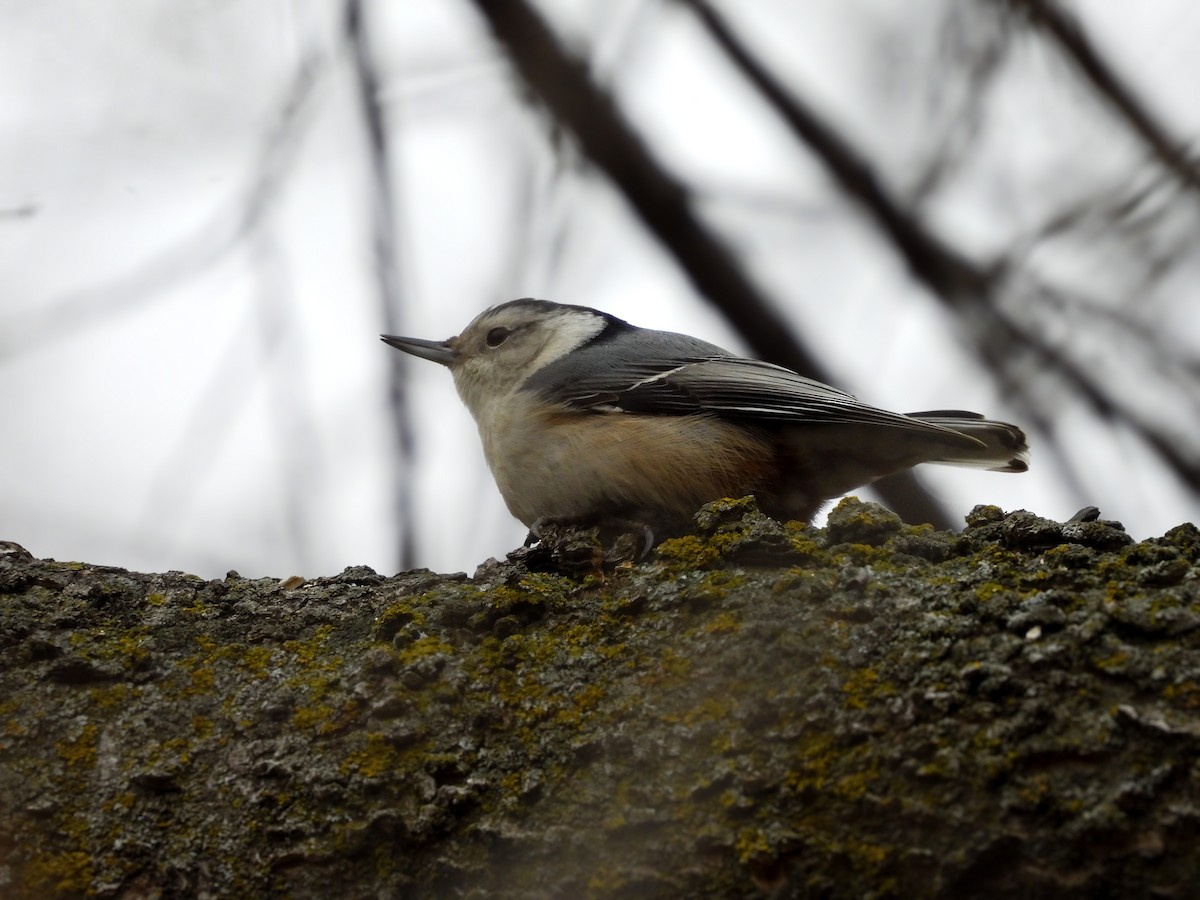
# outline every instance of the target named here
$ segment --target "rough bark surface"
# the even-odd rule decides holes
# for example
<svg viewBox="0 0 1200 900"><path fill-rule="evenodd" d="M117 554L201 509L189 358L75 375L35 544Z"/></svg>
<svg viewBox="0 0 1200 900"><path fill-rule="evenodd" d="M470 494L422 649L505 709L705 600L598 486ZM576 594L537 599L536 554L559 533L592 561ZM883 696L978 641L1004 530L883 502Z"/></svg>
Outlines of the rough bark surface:
<svg viewBox="0 0 1200 900"><path fill-rule="evenodd" d="M1200 879L1200 531L1190 524L1136 544L1114 522L1056 522L980 506L961 535L904 526L881 507L844 501L824 530L774 523L746 500L713 503L697 516L697 533L666 541L643 563L599 551L590 532L563 532L466 577L412 571L389 579L363 567L309 582L157 575L31 558L14 545L0 548L0 894L7 898L264 896L305 897L1072 897L1195 896Z"/></svg>

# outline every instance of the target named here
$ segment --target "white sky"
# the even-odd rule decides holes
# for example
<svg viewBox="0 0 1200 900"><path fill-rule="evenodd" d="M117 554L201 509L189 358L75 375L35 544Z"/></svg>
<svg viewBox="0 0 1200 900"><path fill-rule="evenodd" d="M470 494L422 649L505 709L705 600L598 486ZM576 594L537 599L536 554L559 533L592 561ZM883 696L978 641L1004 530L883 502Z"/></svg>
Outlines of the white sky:
<svg viewBox="0 0 1200 900"><path fill-rule="evenodd" d="M345 60L337 54L335 5L321 0L247 0L182 7L145 0L118 0L123 13L83 0L0 3L0 535L41 555L150 570L318 576L358 563L394 571L396 527L389 519L393 448L384 410L386 349L369 269L364 146ZM452 0L371 4L395 146L404 332L443 339L492 302L529 295L600 307L642 325L689 332L739 350L737 342L602 182L556 166L539 116L513 100L507 69L468 3ZM597 70L662 157L696 185L704 214L753 261L756 276L813 344L840 348L828 364L838 383L872 403L900 410L957 406L1012 417L938 309L707 45L686 12L672 3L548 1L539 4L577 45L597 51ZM804 4L726 4L738 28L769 61L885 165L902 187L914 161L929 156L927 119L954 108L953 83L936 99L927 90L944 0L811 0ZM1110 137L1109 120L1064 79L1054 55L1031 45L1003 73L978 157L934 206L937 227L974 253L999 249L1066 199L1130 168L1139 148ZM1171 481L1158 474L1139 444L1064 403L1057 427L1080 452L1071 462L1090 495L1074 496L1034 441L1034 471L1018 477L937 468L924 479L960 515L982 501L1063 518L1091 502L1144 538L1195 516ZM466 570L519 544L524 530L507 514L484 466L473 424L440 367L415 360L409 371L419 437L413 489L419 513L419 564L443 571ZM1200 81L1200 11L1182 0L1130 6L1093 1L1082 5L1098 41L1180 137L1194 142L1200 123L1193 87ZM311 50L324 60L280 199L253 240L227 251L257 159L301 54ZM1046 269L1079 279L1104 270L1104 255L1066 246L1047 255ZM1196 358L1197 324L1170 296L1143 298L1177 319L1176 339ZM1195 269L1173 289L1195 296Z"/></svg>

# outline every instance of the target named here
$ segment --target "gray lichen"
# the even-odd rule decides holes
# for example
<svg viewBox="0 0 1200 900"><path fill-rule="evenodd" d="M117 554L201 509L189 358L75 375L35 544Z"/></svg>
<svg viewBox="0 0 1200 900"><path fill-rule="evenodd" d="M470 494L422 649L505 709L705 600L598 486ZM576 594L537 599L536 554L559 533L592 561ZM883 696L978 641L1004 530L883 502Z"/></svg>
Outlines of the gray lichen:
<svg viewBox="0 0 1200 900"><path fill-rule="evenodd" d="M1200 531L1188 524L1141 544L1105 521L1061 523L980 506L961 535L908 527L880 506L844 501L822 529L770 521L748 499L711 504L698 514L696 532L666 541L643 562L634 540L606 549L591 532L570 531L481 567L474 578L411 571L389 579L362 567L305 583L160 575L3 555L0 562L0 889L3 896L330 896L497 896L1110 897L1190 895L1198 877L1200 730Z"/></svg>

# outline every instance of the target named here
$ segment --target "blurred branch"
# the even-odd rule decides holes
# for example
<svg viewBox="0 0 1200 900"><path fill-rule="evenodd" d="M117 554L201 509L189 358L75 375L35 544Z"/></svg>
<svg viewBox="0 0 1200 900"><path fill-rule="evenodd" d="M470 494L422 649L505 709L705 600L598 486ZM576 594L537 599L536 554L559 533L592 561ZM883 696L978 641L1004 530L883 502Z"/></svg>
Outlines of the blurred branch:
<svg viewBox="0 0 1200 900"><path fill-rule="evenodd" d="M1077 18L1053 0L990 0L1010 6L1025 14L1029 21L1056 44L1060 50L1078 69L1099 95L1106 100L1167 170L1171 172L1183 186L1193 191L1200 190L1200 171L1177 140L1170 136L1167 127L1161 123L1093 44Z"/></svg>
<svg viewBox="0 0 1200 900"><path fill-rule="evenodd" d="M1180 195L1175 180L1154 168L1152 180L1131 185L1126 171L1110 182L1091 185L1087 194L1067 203L1015 238L1005 250L1003 266L1010 269L1029 267L1031 258L1056 242L1067 247L1084 245L1105 258L1107 267L1115 271L1118 277L1105 279L1102 290L1107 296L1146 298L1135 305L1124 301L1117 304L1092 303L1102 316L1121 318L1148 344L1163 341L1155 306L1144 301L1151 297L1158 282L1193 258L1200 212L1173 201Z"/></svg>
<svg viewBox="0 0 1200 900"><path fill-rule="evenodd" d="M716 44L723 50L746 79L757 88L770 105L800 139L817 154L843 190L867 209L896 246L916 277L948 300L979 294L986 288L989 276L926 228L921 221L893 197L866 158L828 122L794 93L785 88L749 50L733 32L726 22L706 0L679 0L691 8Z"/></svg>
<svg viewBox="0 0 1200 900"><path fill-rule="evenodd" d="M1005 395L1020 406L1026 416L1045 433L1052 436L1055 410L1039 400L1028 370L1032 363L1058 376L1103 418L1119 418L1130 425L1194 491L1200 491L1200 460L1189 458L1191 448L1182 446L1160 425L1148 420L1144 409L1107 391L1088 367L1072 358L1066 348L1053 345L1034 323L1024 322L1003 310L998 298L1015 283L1011 267L1003 259L987 267L974 263L928 229L892 196L867 160L844 136L785 87L754 57L707 0L679 0L693 10L714 41L800 139L817 154L844 191L868 211L905 260L912 272L957 313L977 352L997 378ZM1053 292L1048 286L1033 285L1034 296ZM1066 464L1061 446L1057 448L1058 457ZM1063 469L1073 479L1069 465Z"/></svg>
<svg viewBox="0 0 1200 900"><path fill-rule="evenodd" d="M955 78L934 79L929 85L934 103L923 138L926 149L923 162L905 192L908 205L918 210L956 176L971 159L970 152L975 149L984 130L986 102L1004 70L1011 45L1011 29L1002 26L997 17L980 17L975 8L952 3L946 10L939 43L942 49L939 65L955 71Z"/></svg>
<svg viewBox="0 0 1200 900"><path fill-rule="evenodd" d="M568 53L538 14L523 0L473 0L489 22L498 40L509 49L514 67L555 118L575 136L586 156L611 179L649 229L668 248L698 291L708 297L762 356L776 362L784 362L811 377L821 377L821 367L815 356L794 337L787 322L743 271L730 248L701 223L693 211L687 187L657 161L608 94L590 78L583 64Z"/></svg>
<svg viewBox="0 0 1200 900"><path fill-rule="evenodd" d="M297 334L294 299L287 263L270 229L257 229L252 235L257 285L255 302L246 309L247 324L230 330L223 351L218 344L211 346L207 383L190 405L187 426L163 453L146 490L140 521L158 522L164 509L179 517L186 514L190 501L202 493L207 473L216 467L225 448L232 443L236 429L231 425L253 408L257 392L247 389L246 362L252 351L246 344L256 338L260 370L271 393L266 408L277 429L279 445L289 449L280 455L276 471L283 509L282 528L293 565L302 567L312 556L314 544L307 486L319 468L313 460L321 443L308 404L310 395L303 389L304 354ZM273 510L265 509L263 529L276 519ZM169 556L161 535L154 538L164 556Z"/></svg>
<svg viewBox="0 0 1200 900"><path fill-rule="evenodd" d="M1164 352L1160 334L1142 319L1129 314L1124 307L1111 307L1086 300L1059 290L1043 290L1037 298L1044 308L1055 310L1059 321L1069 322L1078 329L1091 328L1094 332L1101 323L1122 341L1137 350L1139 357L1138 362L1155 371L1163 383L1182 385L1189 381L1200 385L1200 363L1194 358ZM1183 418L1200 423L1200 391L1192 390L1186 400L1190 410Z"/></svg>
<svg viewBox="0 0 1200 900"><path fill-rule="evenodd" d="M269 129L240 194L203 227L140 266L130 274L111 283L77 292L39 308L36 313L9 317L0 323L0 362L36 347L40 342L62 336L108 320L111 315L132 310L159 300L166 289L221 262L259 228L267 214L272 210L291 170L324 60L316 51L310 51L300 60L280 104L276 120Z"/></svg>
<svg viewBox="0 0 1200 900"><path fill-rule="evenodd" d="M593 81L583 64L568 52L526 0L473 0L501 44L507 48L514 68L554 118L574 135L586 156L608 176L649 230L667 248L699 293L708 298L760 357L824 381L829 379L813 354L798 340L790 326L743 270L730 248L695 216L687 187L659 163L616 105L611 96ZM885 501L906 519L948 527L949 516L910 475L876 485Z"/></svg>
<svg viewBox="0 0 1200 900"><path fill-rule="evenodd" d="M1131 391L1120 393L1109 391L1100 384L1100 366L1076 359L1067 348L1055 343L1044 329L1032 323L1020 330L1020 340L1039 362L1044 362L1085 400L1102 419L1117 420L1126 424L1162 458L1191 491L1200 493L1200 453L1192 442L1183 440L1164 423L1155 421L1151 416L1159 412L1157 405L1141 402L1148 390L1155 390L1157 386L1148 384ZM1039 284L1030 286L1024 291L1041 305L1065 306L1067 302L1050 285ZM1179 415L1179 410L1172 410L1170 415Z"/></svg>
<svg viewBox="0 0 1200 900"><path fill-rule="evenodd" d="M955 310L973 342L976 352L998 381L1002 394L1021 410L1024 418L1047 436L1055 432L1048 412L1030 398L1023 373L1013 371L1018 348L1029 346L1015 326L990 303L980 302L993 284L993 272L983 270L926 228L922 221L892 195L865 157L831 125L778 81L745 46L707 0L679 0L692 9L715 42L805 145L813 150L845 192L864 207L906 261L912 274ZM1060 448L1055 448L1067 480L1076 479ZM1095 389L1086 382L1080 388L1085 392ZM1036 354L1046 362L1043 350ZM1082 493L1082 484L1073 485Z"/></svg>
<svg viewBox="0 0 1200 900"><path fill-rule="evenodd" d="M71 294L30 315L10 317L0 325L0 362L41 344L110 320L111 316L160 301L164 291L215 266L248 245L259 252L258 263L269 268L276 262L266 224L291 174L325 60L314 49L303 54L283 92L277 112L255 154L241 191L204 226L115 281ZM234 336L225 355L212 368L212 377L199 402L193 404L184 431L150 483L143 521L156 520L155 510L181 508L196 492L205 471L218 456L221 443L231 438L229 423L254 396L246 389L239 334ZM276 327L262 329L262 358L268 361L279 349L284 337L286 298L268 288L258 296L259 324L268 316ZM299 498L290 496L285 524L296 559L305 559L308 542L295 505ZM282 428L297 428L303 417L296 407L285 409L277 403L271 407Z"/></svg>
<svg viewBox="0 0 1200 900"><path fill-rule="evenodd" d="M39 207L35 204L31 203L25 203L14 206L0 208L0 220L16 220L31 219L38 215L39 211Z"/></svg>
<svg viewBox="0 0 1200 900"><path fill-rule="evenodd" d="M391 156L387 124L381 102L381 86L365 23L363 0L346 0L344 27L366 133L371 184L373 256L377 293L384 333L401 334L399 310L400 293L398 275L395 191L390 170ZM388 353L389 373L389 404L393 433L399 454L397 478L393 487L394 516L399 526L399 568L406 571L415 565L415 524L409 487L414 444L406 377L407 365L405 354Z"/></svg>

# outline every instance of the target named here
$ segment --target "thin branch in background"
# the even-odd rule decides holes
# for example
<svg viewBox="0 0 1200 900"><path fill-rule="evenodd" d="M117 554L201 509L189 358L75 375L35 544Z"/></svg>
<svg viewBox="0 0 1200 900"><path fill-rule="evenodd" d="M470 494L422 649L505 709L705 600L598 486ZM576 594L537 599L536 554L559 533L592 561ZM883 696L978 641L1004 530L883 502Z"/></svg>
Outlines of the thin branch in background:
<svg viewBox="0 0 1200 900"><path fill-rule="evenodd" d="M0 323L0 363L49 341L110 320L112 315L136 309L160 300L164 291L217 265L238 249L259 227L278 199L296 158L325 59L314 50L304 54L281 101L277 118L270 128L246 180L244 190L228 206L195 232L141 265L129 275L100 286L80 291L39 307L36 313L9 317Z"/></svg>
<svg viewBox="0 0 1200 900"><path fill-rule="evenodd" d="M406 61L404 80L380 86L379 102L387 107L402 104L408 116L414 118L435 112L439 116L454 115L464 103L477 104L481 87L490 85L503 76L506 63L496 55L495 57L448 62L437 60L428 61L423 65L416 61Z"/></svg>
<svg viewBox="0 0 1200 900"><path fill-rule="evenodd" d="M1026 417L1047 435L1053 435L1053 413L1036 396L1026 368L1031 364L1057 376L1100 416L1128 423L1193 491L1200 491L1200 465L1174 439L1146 417L1143 411L1106 390L1088 367L1074 360L1063 347L1052 345L1035 324L1023 322L996 300L1018 283L1035 297L1050 289L1042 284L1023 283L1000 263L986 267L978 265L937 236L893 197L864 156L844 137L787 89L754 57L707 0L679 0L693 10L718 45L802 141L818 155L846 193L863 205L907 262L912 272L957 313L979 356L993 372L1006 396L1016 403ZM1061 447L1055 448L1065 471L1070 471Z"/></svg>
<svg viewBox="0 0 1200 900"><path fill-rule="evenodd" d="M111 315L132 310L159 300L164 291L217 265L249 243L263 251L272 247L263 232L297 157L325 58L312 50L301 58L281 99L277 115L255 157L242 192L203 227L121 279L61 299L22 323L14 318L0 325L0 359L10 358L41 343L107 321ZM205 471L218 457L221 443L233 435L228 424L252 394L244 389L243 351L235 341L225 358L213 368L214 375L201 401L194 404L182 438L164 458L160 471L147 490L145 521L155 521L158 509L182 507L201 482ZM285 518L297 559L305 559L308 542L304 534L302 516L292 507ZM284 329L275 328L262 336L261 359L269 361L279 348ZM262 304L280 304L280 298L269 288L257 298L259 315L280 320L280 306L264 309ZM272 265L270 252L259 257L259 265ZM300 414L293 409L289 415L293 427Z"/></svg>
<svg viewBox="0 0 1200 900"><path fill-rule="evenodd" d="M559 152L535 159L527 158L517 180L521 188L514 192L519 198L519 206L508 215L514 226L505 236L508 242L505 268L498 280L500 284L514 286L519 291L522 285L535 284L551 286L559 273L572 236L571 222L566 212L565 196L569 181L568 176L575 163L574 154Z"/></svg>
<svg viewBox="0 0 1200 900"><path fill-rule="evenodd" d="M607 93L590 78L583 64L568 53L538 14L523 0L475 0L500 42L509 49L512 64L559 124L573 133L586 157L609 177L650 231L666 246L697 289L711 300L764 358L789 365L807 375L820 378L821 368L815 357L792 336L787 322L740 267L732 250L695 217L687 187L659 163Z"/></svg>
<svg viewBox="0 0 1200 900"><path fill-rule="evenodd" d="M1031 257L1056 243L1086 245L1090 254L1105 260L1105 267L1116 275L1104 283L1103 292L1120 304L1121 310L1111 310L1147 336L1156 333L1145 324L1159 319L1151 300L1156 285L1171 272L1192 260L1200 214L1196 207L1175 202L1180 192L1174 179L1155 168L1151 178L1131 185L1129 175L1123 172L1116 181L1091 185L1085 195L1066 203L1010 242L999 264L1010 270L1029 266ZM1139 304L1124 303L1118 296L1139 298ZM1108 305L1095 303L1096 309L1109 309ZM1180 215L1190 220L1180 223ZM1157 340L1164 338L1159 330Z"/></svg>
<svg viewBox="0 0 1200 900"><path fill-rule="evenodd" d="M981 293L987 286L988 275L925 227L922 222L894 198L868 160L826 120L794 93L783 86L734 33L722 16L705 0L679 0L693 11L712 39L803 143L814 151L844 191L866 208L899 250L914 275L941 296L956 300Z"/></svg>
<svg viewBox="0 0 1200 900"><path fill-rule="evenodd" d="M1200 359L1177 342L1171 330L1163 325L1171 314L1150 302L1160 281L1192 259L1200 215L1194 205L1177 203L1180 192L1176 179L1156 167L1139 183L1130 184L1127 176L1118 183L1095 185L1087 195L1062 207L1009 246L998 266L1013 274L1031 268L1029 257L1058 241L1086 243L1093 255L1105 255L1106 267L1115 273L1103 286L1107 302L1043 278L1026 290L1022 316L1041 316L1044 322L1066 323L1068 332L1093 336L1103 333L1110 336L1109 347L1119 347L1124 358L1141 366L1168 389L1183 388L1183 400L1191 407L1190 417L1200 422ZM1109 366L1092 377L1111 375ZM1154 391L1156 382L1148 379L1145 386ZM1140 301L1134 305L1125 299L1135 297ZM1158 427L1169 428L1170 420Z"/></svg>
<svg viewBox="0 0 1200 900"><path fill-rule="evenodd" d="M1144 404L1127 402L1113 394L1100 385L1089 365L1076 360L1066 347L1055 345L1042 329L1032 325L1020 329L1020 339L1023 345L1036 353L1038 360L1066 380L1080 398L1086 401L1100 418L1120 421L1128 425L1137 437L1154 449L1183 483L1194 493L1200 493L1200 455L1194 446L1180 442L1176 436L1151 419ZM1045 300L1045 294L1040 294L1039 299ZM1048 288L1042 287L1042 291L1049 292Z"/></svg>
<svg viewBox="0 0 1200 900"><path fill-rule="evenodd" d="M0 208L0 220L20 220L31 219L37 216L39 212L39 207L31 202L10 207Z"/></svg>
<svg viewBox="0 0 1200 900"><path fill-rule="evenodd" d="M1094 303L1060 289L1047 289L1038 294L1039 306L1046 310L1053 310L1055 318L1060 322L1068 322L1070 329L1080 331L1088 328L1094 333L1099 325L1104 325L1120 342L1128 348L1127 356L1136 356L1137 363L1154 372L1163 385L1185 386L1190 383L1193 389L1188 394L1186 401L1191 409L1182 415L1185 421L1200 422L1200 365L1196 360L1184 358L1164 351L1161 335L1142 319L1129 315L1125 307L1113 307Z"/></svg>
<svg viewBox="0 0 1200 900"><path fill-rule="evenodd" d="M934 78L929 83L930 95L929 126L923 135L927 149L924 161L904 192L910 208L919 209L933 198L970 160L984 126L986 104L1002 72L1011 47L1011 30L998 21L998 17L980 17L965 5L951 4L941 29L939 70L946 69L956 73L954 78Z"/></svg>
<svg viewBox="0 0 1200 900"><path fill-rule="evenodd" d="M605 84L623 66L631 45L645 36L648 30L652 29L654 23L646 21L661 13L662 6L655 0L637 0L633 3L604 5L599 3L596 7L609 13L605 28L594 34L594 39L587 63L592 76L598 83Z"/></svg>
<svg viewBox="0 0 1200 900"><path fill-rule="evenodd" d="M319 462L320 428L310 406L313 395L306 378L305 349L295 312L296 296L290 277L291 271L273 234L264 229L258 232L254 244L257 260L258 300L254 305L256 334L264 363L268 396L267 407L276 431L275 439L280 450L278 472L283 509L282 522L288 546L298 565L311 564L316 546L313 531L318 520L309 487L324 469ZM266 366L273 350L276 356L274 365Z"/></svg>
<svg viewBox="0 0 1200 900"><path fill-rule="evenodd" d="M500 43L508 49L510 59L523 80L559 124L571 131L584 153L613 183L648 229L670 253L698 291L720 311L758 356L818 379L829 380L815 356L802 345L787 322L743 269L733 251L695 215L687 186L660 164L608 94L589 77L586 67L567 51L542 19L525 0L473 0ZM879 493L903 518L949 527L950 517L909 472L876 484Z"/></svg>
<svg viewBox="0 0 1200 900"><path fill-rule="evenodd" d="M401 334L399 275L395 191L390 169L391 161L389 132L381 100L381 84L369 40L363 0L347 0L344 13L345 33L366 132L371 184L373 257L377 297L385 333ZM399 566L402 571L411 568L416 560L416 530L411 491L413 458L415 446L407 384L407 362L404 354L388 352L389 380L389 409L398 458L393 494L394 519L399 525Z"/></svg>
<svg viewBox="0 0 1200 900"><path fill-rule="evenodd" d="M310 395L296 379L303 372L299 361L278 362L288 349L302 353L295 326L293 297L287 277L288 269L269 229L256 229L251 239L259 285L255 300L246 311L249 324L232 332L232 339L210 370L210 378L199 399L189 405L190 415L181 435L161 457L156 475L148 488L140 521L153 522L161 518L162 510L170 509L175 518L185 518L191 502L202 490L206 473L217 465L223 448L234 436L233 424L256 397L246 386L247 335L253 334L258 341L259 372L278 369L270 378L273 391L268 408L278 432L278 446L284 448L278 472L285 510L282 520L291 556L299 565L312 558L311 516L304 509L308 492L295 486L308 484L319 467L311 460L320 444L305 406ZM263 519L274 520L273 510L263 510Z"/></svg>
<svg viewBox="0 0 1200 900"><path fill-rule="evenodd" d="M139 517L143 522L155 522L168 509L178 519L187 515L189 501L203 489L205 474L219 461L222 450L233 438L234 430L230 426L255 397L246 385L247 334L251 329L234 329L224 348L210 348L209 380L189 407L189 415L183 430L172 446L162 453L153 478L146 490L144 510ZM277 332L265 336L259 347L259 361L264 366L269 365L278 350L283 333Z"/></svg>
<svg viewBox="0 0 1200 900"><path fill-rule="evenodd" d="M1137 96L1135 91L1097 49L1076 17L1064 9L1054 0L988 0L1011 7L1024 14L1028 20L1055 43L1063 54L1073 63L1098 94L1108 102L1120 117L1159 161L1183 186L1192 191L1200 191L1200 173L1195 158L1189 155L1179 141L1171 136L1168 129Z"/></svg>
<svg viewBox="0 0 1200 900"><path fill-rule="evenodd" d="M1098 235L1118 229L1141 212L1149 203L1156 188L1155 184L1131 185L1123 176L1121 184L1108 184L1091 188L1086 196L1062 205L1058 210L1047 216L1041 224L1027 229L1027 233L1013 242L1005 251L1006 260L1012 261L1030 253L1054 239L1073 235L1085 230Z"/></svg>

